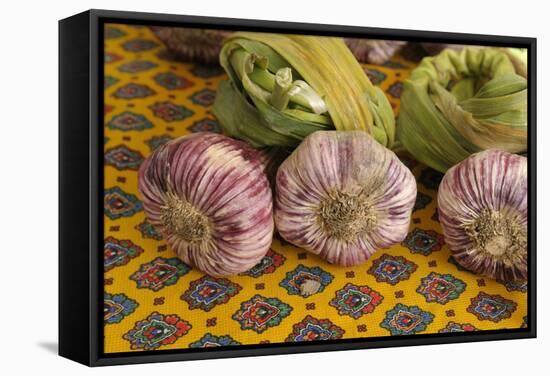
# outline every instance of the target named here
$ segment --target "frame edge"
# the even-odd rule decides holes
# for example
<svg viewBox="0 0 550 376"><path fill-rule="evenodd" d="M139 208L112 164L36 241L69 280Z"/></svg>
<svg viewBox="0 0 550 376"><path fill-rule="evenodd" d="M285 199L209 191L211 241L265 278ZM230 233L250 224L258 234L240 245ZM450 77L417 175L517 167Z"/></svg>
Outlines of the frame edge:
<svg viewBox="0 0 550 376"><path fill-rule="evenodd" d="M376 343L346 343L320 344L316 346L248 348L229 351L213 351L197 353L164 353L129 356L125 355L111 357L101 353L100 336L97 327L99 321L97 297L100 291L99 264L97 255L100 238L97 233L100 218L98 185L101 175L98 169L98 151L101 146L97 130L100 119L98 81L100 72L98 29L101 19L118 18L143 22L185 22L198 25L206 24L241 25L254 28L262 26L281 30L298 29L304 32L324 30L333 35L339 28L344 34L369 33L374 36L406 34L420 39L435 33L445 41L474 39L488 36L492 43L521 44L530 46L530 99L533 104L536 97L536 38L522 37L510 37L408 30L370 28L366 27L329 25L192 16L99 10L94 9L60 21L60 82L60 161L60 205L60 256L60 291L59 354L63 356L89 366L97 366L204 359L350 350L404 346L472 342L508 339L536 338L536 293L534 284L529 294L534 297L529 303L529 330L518 333L485 333L484 338L466 336L427 338L423 336L387 341L378 339ZM73 166L63 158L62 143L68 139L67 132L74 132L74 123L67 114L75 111L67 111L63 96L70 102L84 103L87 107L86 116L80 114L74 119L88 124L86 129L88 138L86 143L75 145L74 149L85 149L87 166L80 159L78 168L86 172L86 182L78 181L90 205L86 212L79 208L79 217L86 217L87 226L82 226L88 234L84 237L87 242L84 247L88 252L76 256L75 247L61 241L71 237L63 233L77 226L73 218L63 216L62 201L77 201L82 199L80 194L64 194L62 186L70 182L74 191L79 191L74 185ZM62 69L63 62L74 62L67 59L67 53L62 46L62 29L65 25L65 33L73 34L70 26L78 18L83 23L74 29L88 34L85 46L74 44L74 49L81 51L87 48L87 58L84 70L88 73L85 88L69 79ZM79 325L87 330L86 339L76 332L67 333L67 323L62 318L62 307L67 305L67 298L72 293L83 290L70 284L65 286L62 276L63 257L73 261L65 262L71 268L74 262L84 262L79 258L86 257L85 273L82 268L69 271L73 275L87 279L85 311L75 303L65 307L63 313L77 317L81 314L89 319L85 326L80 320ZM536 143L536 103L530 107L531 144L530 157L535 169ZM536 238L531 237L532 257L531 261L532 275L535 279L535 256ZM531 197L536 200L536 177L531 173ZM530 215L534 218L536 214L534 208ZM530 230L535 237L535 225ZM68 36L73 42L77 37ZM68 141L76 141L72 136ZM66 265L63 273L68 272Z"/></svg>
<svg viewBox="0 0 550 376"><path fill-rule="evenodd" d="M90 156L88 152L90 132L89 103L91 93L89 89L89 74L90 58L89 43L90 37L89 18L90 12L86 11L71 17L60 20L58 24L59 52L59 183L59 248L58 252L59 276L59 319L58 335L59 345L59 355L86 365L90 365L90 341L94 335L91 329L89 317L90 313L90 258L91 254L89 232L90 217L89 209L81 204L88 201L90 185L89 174ZM87 321L83 326L83 317Z"/></svg>

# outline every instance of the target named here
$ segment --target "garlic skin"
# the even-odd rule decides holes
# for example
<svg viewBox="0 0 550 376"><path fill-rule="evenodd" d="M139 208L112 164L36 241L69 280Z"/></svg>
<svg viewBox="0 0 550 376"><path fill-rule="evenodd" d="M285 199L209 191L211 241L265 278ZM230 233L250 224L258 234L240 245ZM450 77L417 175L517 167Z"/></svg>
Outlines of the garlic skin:
<svg viewBox="0 0 550 376"><path fill-rule="evenodd" d="M269 249L274 229L271 190L258 152L244 143L219 134L204 132L179 138L160 147L144 161L139 170L139 190L143 200L144 209L149 221L162 233L170 246L183 261L214 277L234 275L248 270L258 263Z"/></svg>
<svg viewBox="0 0 550 376"><path fill-rule="evenodd" d="M527 280L527 188L527 158L507 152L491 149L473 155L448 170L441 182L438 193L438 202L439 218L443 229L445 240L458 263L474 273L505 281Z"/></svg>
<svg viewBox="0 0 550 376"><path fill-rule="evenodd" d="M276 179L275 223L280 235L289 242L320 256L331 263L349 266L363 264L378 248L385 248L400 242L406 237L417 192L414 176L395 154L375 141L370 135L363 131L319 131L307 136L297 149L280 166Z"/></svg>

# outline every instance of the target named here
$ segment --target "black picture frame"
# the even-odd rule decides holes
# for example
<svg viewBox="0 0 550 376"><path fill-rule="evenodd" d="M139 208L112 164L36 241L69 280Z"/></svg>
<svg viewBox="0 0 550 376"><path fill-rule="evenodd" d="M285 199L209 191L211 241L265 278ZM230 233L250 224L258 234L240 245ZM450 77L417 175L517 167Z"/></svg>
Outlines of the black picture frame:
<svg viewBox="0 0 550 376"><path fill-rule="evenodd" d="M467 342L528 338L536 338L536 102L536 38L421 31L235 19L101 10L90 10L59 21L59 253L59 355L90 366L265 355ZM103 270L100 260L103 241L103 215L101 207L103 190L103 23L115 23L197 27L359 37L487 45L528 48L528 164L529 194L528 259L529 271L527 328L472 332L468 333L418 334L412 336L363 338L329 341L321 343L284 343L219 348L151 351L103 354L103 323L102 316Z"/></svg>

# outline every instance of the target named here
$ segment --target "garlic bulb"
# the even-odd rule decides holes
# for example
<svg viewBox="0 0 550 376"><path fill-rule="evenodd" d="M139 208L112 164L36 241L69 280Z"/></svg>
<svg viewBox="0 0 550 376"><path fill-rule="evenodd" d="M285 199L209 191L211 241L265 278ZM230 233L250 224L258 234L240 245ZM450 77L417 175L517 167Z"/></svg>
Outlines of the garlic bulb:
<svg viewBox="0 0 550 376"><path fill-rule="evenodd" d="M407 43L406 41L378 40L374 39L354 38L345 38L345 42L359 62L364 63L377 64L382 65L395 55L399 49Z"/></svg>
<svg viewBox="0 0 550 376"><path fill-rule="evenodd" d="M176 139L158 148L142 165L139 172L139 188L148 220L163 234L169 244L183 261L212 276L227 276L246 271L258 263L269 249L274 231L271 190L258 152L242 142L218 134L203 132Z"/></svg>
<svg viewBox="0 0 550 376"><path fill-rule="evenodd" d="M378 143L364 131L319 131L308 136L280 167L276 179L276 195L275 222L280 235L289 242L321 256L329 262L349 266L363 263L379 248L384 248L400 242L406 237L416 196L416 183L413 175L394 153Z"/></svg>
<svg viewBox="0 0 550 376"><path fill-rule="evenodd" d="M156 35L165 45L170 53L180 60L186 62L194 62L208 64L218 64L218 57L223 43L223 39L232 33L228 31L190 28L172 27L163 27L155 26L151 28Z"/></svg>
<svg viewBox="0 0 550 376"><path fill-rule="evenodd" d="M448 170L441 182L438 193L439 217L444 232L445 240L458 263L475 273L506 281L526 280L527 274L527 158L494 149L475 154Z"/></svg>

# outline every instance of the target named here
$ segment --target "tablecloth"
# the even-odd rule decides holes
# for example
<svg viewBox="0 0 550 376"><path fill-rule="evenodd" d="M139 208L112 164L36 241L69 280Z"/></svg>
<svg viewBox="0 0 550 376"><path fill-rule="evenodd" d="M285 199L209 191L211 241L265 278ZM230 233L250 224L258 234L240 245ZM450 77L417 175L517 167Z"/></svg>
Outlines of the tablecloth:
<svg viewBox="0 0 550 376"><path fill-rule="evenodd" d="M259 264L245 274L229 278L212 278L182 262L147 221L137 192L137 171L141 162L158 146L171 139L197 131L222 132L211 110L217 86L226 76L220 67L178 62L173 59L147 26L105 25L104 122L104 349L106 353L300 341L499 329L525 327L527 283L506 283L474 275L455 263L445 243L437 216L436 193L441 174L405 156L402 160L414 171L418 184L418 194L408 235L403 243L377 252L363 265L354 267L331 265L314 255L291 245L276 237L268 253ZM417 63L417 57L401 54L382 66L363 65L371 81L385 91L397 115L402 82ZM299 286L309 278L320 282L320 290L312 296L302 297Z"/></svg>

